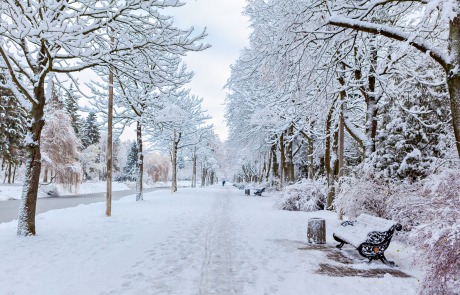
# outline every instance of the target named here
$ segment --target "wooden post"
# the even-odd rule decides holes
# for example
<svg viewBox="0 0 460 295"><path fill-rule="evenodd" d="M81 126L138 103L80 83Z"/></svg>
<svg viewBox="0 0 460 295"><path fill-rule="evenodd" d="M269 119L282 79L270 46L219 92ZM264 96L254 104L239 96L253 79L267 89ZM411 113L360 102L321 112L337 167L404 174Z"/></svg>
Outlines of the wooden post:
<svg viewBox="0 0 460 295"><path fill-rule="evenodd" d="M111 217L112 188L112 135L113 113L113 85L114 81L113 72L113 67L110 67L109 80L109 86L108 117L108 121L107 144L107 183L106 206L106 216ZM111 43L114 44L114 37L111 37Z"/></svg>

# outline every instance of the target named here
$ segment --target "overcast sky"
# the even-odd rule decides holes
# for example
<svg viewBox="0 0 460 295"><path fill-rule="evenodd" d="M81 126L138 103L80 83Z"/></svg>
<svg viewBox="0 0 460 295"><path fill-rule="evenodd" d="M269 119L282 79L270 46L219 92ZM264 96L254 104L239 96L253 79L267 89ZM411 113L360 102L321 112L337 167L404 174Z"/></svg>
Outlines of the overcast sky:
<svg viewBox="0 0 460 295"><path fill-rule="evenodd" d="M183 28L194 27L197 32L201 32L206 26L208 35L203 43L209 43L212 47L203 52L191 53L184 59L189 69L196 73L189 86L193 93L204 98L202 107L214 118L209 123L215 124L215 131L223 141L227 138L227 129L224 122L224 100L226 91L222 89L230 75L230 65L235 62L243 48L248 45L248 37L250 32L248 19L241 14L246 0L185 0L186 6L166 10L164 14L174 16L176 26Z"/></svg>
<svg viewBox="0 0 460 295"><path fill-rule="evenodd" d="M183 58L187 65L189 71L194 71L195 75L191 83L186 87L191 89L192 93L204 98L202 107L214 118L207 123L215 125L215 131L223 141L227 138L227 129L224 121L224 101L226 92L223 88L230 74L230 65L235 62L243 48L248 45L248 37L250 32L248 19L241 15L246 0L181 0L187 4L179 8L173 8L162 11L164 15L174 16L176 26L183 29L187 29L193 26L198 35L206 26L208 35L203 43L210 43L212 47L202 52L193 52ZM95 73L88 71L77 74L80 84L86 83L99 79ZM134 125L121 136L121 140L131 140L135 139ZM82 98L81 104L85 105L86 99Z"/></svg>

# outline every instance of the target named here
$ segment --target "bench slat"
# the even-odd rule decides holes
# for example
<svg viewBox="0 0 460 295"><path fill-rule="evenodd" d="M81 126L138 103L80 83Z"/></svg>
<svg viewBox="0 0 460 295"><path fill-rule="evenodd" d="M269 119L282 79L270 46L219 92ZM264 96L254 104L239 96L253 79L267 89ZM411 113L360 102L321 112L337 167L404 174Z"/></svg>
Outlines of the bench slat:
<svg viewBox="0 0 460 295"><path fill-rule="evenodd" d="M335 233L336 236L357 248L361 244L366 242L369 233L374 232L386 232L391 229L392 226L396 224L394 221L384 219L368 215L369 214L361 214L356 220L353 226L349 226L341 227Z"/></svg>

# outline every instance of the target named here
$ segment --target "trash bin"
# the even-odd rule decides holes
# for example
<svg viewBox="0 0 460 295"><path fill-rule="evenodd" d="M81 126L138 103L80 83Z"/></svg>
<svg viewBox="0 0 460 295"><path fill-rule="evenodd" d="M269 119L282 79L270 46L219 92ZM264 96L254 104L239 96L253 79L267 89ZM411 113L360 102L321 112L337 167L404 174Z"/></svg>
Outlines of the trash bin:
<svg viewBox="0 0 460 295"><path fill-rule="evenodd" d="M308 221L308 229L307 234L308 242L310 243L321 244L325 244L326 242L326 227L325 220L321 218L310 218Z"/></svg>

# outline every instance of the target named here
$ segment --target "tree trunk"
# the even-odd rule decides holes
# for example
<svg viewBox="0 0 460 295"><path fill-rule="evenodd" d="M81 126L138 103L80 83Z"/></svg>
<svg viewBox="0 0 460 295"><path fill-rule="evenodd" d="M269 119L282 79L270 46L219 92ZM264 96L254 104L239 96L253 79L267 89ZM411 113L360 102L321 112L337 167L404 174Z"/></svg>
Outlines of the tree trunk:
<svg viewBox="0 0 460 295"><path fill-rule="evenodd" d="M11 184L11 160L8 166L8 184Z"/></svg>
<svg viewBox="0 0 460 295"><path fill-rule="evenodd" d="M293 160L293 127L292 125L289 129L289 133L290 141L287 146L286 156L287 156L286 166L287 170L287 177L289 184L293 184L295 181L294 165Z"/></svg>
<svg viewBox="0 0 460 295"><path fill-rule="evenodd" d="M460 75L457 69L460 65L460 15L457 15L449 24L449 47L450 52L449 56L455 57L456 58L450 62L453 63L449 65L447 71L447 83L449 91L452 116L453 127L455 136L457 151L460 158Z"/></svg>
<svg viewBox="0 0 460 295"><path fill-rule="evenodd" d="M314 147L313 134L310 138L310 139L308 142L308 155L309 161L308 172L308 176L310 180L313 180L314 172L314 159L313 155L314 151Z"/></svg>
<svg viewBox="0 0 460 295"><path fill-rule="evenodd" d="M334 159L332 166L335 179L338 174L338 148L339 134L338 125L336 122L334 130L335 129L336 130L334 133L333 151Z"/></svg>
<svg viewBox="0 0 460 295"><path fill-rule="evenodd" d="M172 195L175 191L176 173L176 130L174 129L173 145L172 158L172 168L171 191Z"/></svg>
<svg viewBox="0 0 460 295"><path fill-rule="evenodd" d="M270 180L269 179L270 174L271 170L272 162L272 157L271 152L272 154L271 150L269 153L268 160L269 161L268 166L266 172L266 181Z"/></svg>
<svg viewBox="0 0 460 295"><path fill-rule="evenodd" d="M44 173L43 182L46 183L48 182L48 166L45 166Z"/></svg>
<svg viewBox="0 0 460 295"><path fill-rule="evenodd" d="M277 178L279 178L279 165L277 161L276 148L277 147L276 144L273 144L271 148L272 156L272 177Z"/></svg>
<svg viewBox="0 0 460 295"><path fill-rule="evenodd" d="M375 138L377 130L377 116L378 108L377 99L375 93L376 78L377 56L376 36L371 34L370 43L370 67L368 79L367 100L367 110L366 133L367 143L365 143L365 153L366 159L375 151L376 147L375 142Z"/></svg>
<svg viewBox="0 0 460 295"><path fill-rule="evenodd" d="M196 187L196 147L194 147L193 165L193 167L192 182L191 186L192 188Z"/></svg>
<svg viewBox="0 0 460 295"><path fill-rule="evenodd" d="M339 173L338 171L339 182L340 184L340 179L343 175L344 159L344 120L342 114L339 119L339 150L338 154L339 158Z"/></svg>
<svg viewBox="0 0 460 295"><path fill-rule="evenodd" d="M35 219L37 195L40 178L41 165L40 138L43 127L45 123L44 116L45 96L44 87L38 87L34 89L35 100L39 103L33 105L31 114L32 120L29 125L26 138L30 139L26 142L26 156L27 160L22 193L19 213L17 234L20 236L24 236L35 235Z"/></svg>
<svg viewBox="0 0 460 295"><path fill-rule="evenodd" d="M260 184L261 183L262 169L262 160L260 155L259 158L259 171L258 176L256 181Z"/></svg>
<svg viewBox="0 0 460 295"><path fill-rule="evenodd" d="M13 176L12 182L14 185L15 179L15 174L17 166L16 164L14 167Z"/></svg>
<svg viewBox="0 0 460 295"><path fill-rule="evenodd" d="M284 179L285 175L285 155L284 136L284 132L283 132L280 137L280 190L284 189L283 188Z"/></svg>
<svg viewBox="0 0 460 295"><path fill-rule="evenodd" d="M200 187L203 187L204 185L203 177L204 173L203 164L201 160L200 171L201 169L201 180Z"/></svg>
<svg viewBox="0 0 460 295"><path fill-rule="evenodd" d="M326 208L329 210L332 210L332 204L334 200L335 196L335 192L334 175L333 170L331 164L331 154L332 148L331 141L333 135L331 131L331 125L332 115L334 111L334 106L332 106L328 114L326 125L326 140L325 161L325 165L327 178L328 188L327 204Z"/></svg>
<svg viewBox="0 0 460 295"><path fill-rule="evenodd" d="M140 122L137 122L137 147L138 151L137 172L137 184L136 201L142 201L143 199L143 187L142 189L143 183L143 163L142 142L142 126Z"/></svg>

